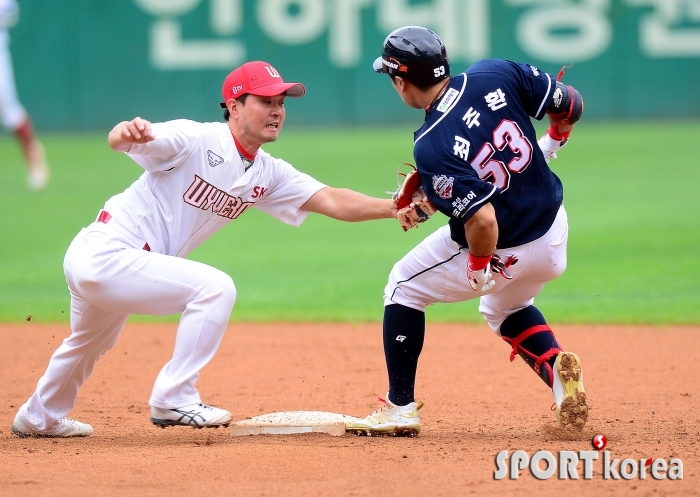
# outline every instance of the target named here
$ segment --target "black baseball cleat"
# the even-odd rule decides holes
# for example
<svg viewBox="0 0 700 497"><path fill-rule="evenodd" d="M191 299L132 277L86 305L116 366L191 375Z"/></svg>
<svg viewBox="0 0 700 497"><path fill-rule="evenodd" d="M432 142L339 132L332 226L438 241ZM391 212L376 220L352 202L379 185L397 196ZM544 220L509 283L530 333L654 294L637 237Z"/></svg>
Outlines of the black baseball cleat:
<svg viewBox="0 0 700 497"><path fill-rule="evenodd" d="M151 421L154 425L164 428L171 426L189 426L195 428L211 428L228 427L232 419L231 413L223 409L199 403L172 409L163 409L155 407L151 407Z"/></svg>

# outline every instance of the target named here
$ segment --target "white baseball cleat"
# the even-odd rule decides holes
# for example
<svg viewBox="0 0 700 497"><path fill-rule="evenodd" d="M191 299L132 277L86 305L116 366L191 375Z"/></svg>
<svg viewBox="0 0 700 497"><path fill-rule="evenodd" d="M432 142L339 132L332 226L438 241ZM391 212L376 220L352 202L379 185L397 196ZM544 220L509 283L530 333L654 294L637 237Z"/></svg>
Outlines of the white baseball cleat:
<svg viewBox="0 0 700 497"><path fill-rule="evenodd" d="M44 189L48 184L50 173L49 167L46 161L43 145L40 142L36 141L31 147L28 165L28 185L31 190L38 191Z"/></svg>
<svg viewBox="0 0 700 497"><path fill-rule="evenodd" d="M155 407L151 407L151 422L155 425L164 428L171 426L190 426L194 428L218 428L219 426L228 427L233 418L229 411L199 403L173 409L163 409Z"/></svg>
<svg viewBox="0 0 700 497"><path fill-rule="evenodd" d="M386 404L366 417L355 421L346 422L346 432L359 435L374 436L384 435L391 436L404 436L415 437L420 432L421 428L419 411L424 405L423 401L412 402L404 406L398 406L389 401L387 396L387 400L378 399Z"/></svg>
<svg viewBox="0 0 700 497"><path fill-rule="evenodd" d="M555 398L557 419L563 427L583 428L588 418L588 405L583 383L583 377L580 358L572 352L561 352L557 357L554 367L553 392Z"/></svg>
<svg viewBox="0 0 700 497"><path fill-rule="evenodd" d="M57 438L86 437L92 435L94 431L91 425L74 420L70 418L61 418L56 425L49 430L40 431L33 428L24 422L18 411L11 428L12 433L23 438L31 437L44 438Z"/></svg>

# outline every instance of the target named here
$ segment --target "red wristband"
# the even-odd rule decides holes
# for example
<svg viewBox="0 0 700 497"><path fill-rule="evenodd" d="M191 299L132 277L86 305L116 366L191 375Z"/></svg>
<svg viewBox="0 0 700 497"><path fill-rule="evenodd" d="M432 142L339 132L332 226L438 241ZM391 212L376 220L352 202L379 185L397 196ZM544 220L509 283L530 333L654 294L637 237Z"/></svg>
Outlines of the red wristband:
<svg viewBox="0 0 700 497"><path fill-rule="evenodd" d="M468 258L468 270L473 271L477 271L485 269L491 260L492 255L484 256L474 256L470 251Z"/></svg>
<svg viewBox="0 0 700 497"><path fill-rule="evenodd" d="M568 139L570 135L571 131L570 129L568 132L563 133L554 127L550 125L547 130L547 132L552 139L560 142Z"/></svg>

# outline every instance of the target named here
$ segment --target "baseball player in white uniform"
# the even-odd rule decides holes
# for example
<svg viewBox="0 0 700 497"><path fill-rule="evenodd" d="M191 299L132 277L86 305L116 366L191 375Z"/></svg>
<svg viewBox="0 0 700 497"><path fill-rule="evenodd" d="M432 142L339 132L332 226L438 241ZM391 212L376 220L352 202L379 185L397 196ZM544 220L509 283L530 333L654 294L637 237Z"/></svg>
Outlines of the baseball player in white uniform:
<svg viewBox="0 0 700 497"><path fill-rule="evenodd" d="M306 88L298 83L285 83L276 69L265 61L248 62L227 75L222 90L225 123L203 123L181 120L153 124L139 117L116 125L107 138L112 149L125 152L146 171L124 192L109 199L93 223L82 230L72 242L65 257L64 269L71 296L71 334L54 353L32 396L20 407L11 429L18 436L70 437L92 435L92 426L66 417L76 403L79 388L90 375L97 360L114 345L130 314L165 315L182 312L172 359L160 370L149 401L152 423L162 427L177 425L200 427L228 426L232 418L230 411L204 404L195 385L201 369L213 358L225 332L236 297L236 289L230 276L212 267L183 258L216 231L255 207L290 225L299 226L311 211L344 221L360 221L396 217L394 200L373 198L351 190L329 187L260 149L261 145L277 140L285 118L284 97L303 97Z"/></svg>
<svg viewBox="0 0 700 497"><path fill-rule="evenodd" d="M26 162L28 186L33 190L41 190L47 185L49 178L49 169L42 144L36 138L31 119L19 100L16 89L12 60L9 48L10 40L8 29L17 23L19 16L19 8L16 0L0 0L0 118L4 127L15 134L22 147Z"/></svg>

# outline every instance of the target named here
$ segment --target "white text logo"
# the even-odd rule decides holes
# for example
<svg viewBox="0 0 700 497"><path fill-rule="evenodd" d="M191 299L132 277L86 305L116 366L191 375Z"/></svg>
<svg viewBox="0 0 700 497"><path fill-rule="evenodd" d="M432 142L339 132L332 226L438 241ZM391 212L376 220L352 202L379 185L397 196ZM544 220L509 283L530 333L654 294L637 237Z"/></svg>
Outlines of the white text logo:
<svg viewBox="0 0 700 497"><path fill-rule="evenodd" d="M593 480L593 461L598 459L599 451L560 451L557 458L550 451L541 450L534 453L531 458L524 450L518 450L509 455L508 450L502 450L496 456L495 460L497 469L494 473L494 479L499 480L504 479L507 475L510 480L519 479L520 471L528 469L533 476L540 480L547 480L556 474L558 479L579 479L579 463L582 462L583 480ZM647 469L652 479L659 480L665 479L674 480L683 479L683 462L677 458L672 459L668 462L662 458L652 459L637 459L628 458L623 460L611 458L609 451L602 451L603 457L602 466L602 477L606 480L610 479L617 480L646 479Z"/></svg>

